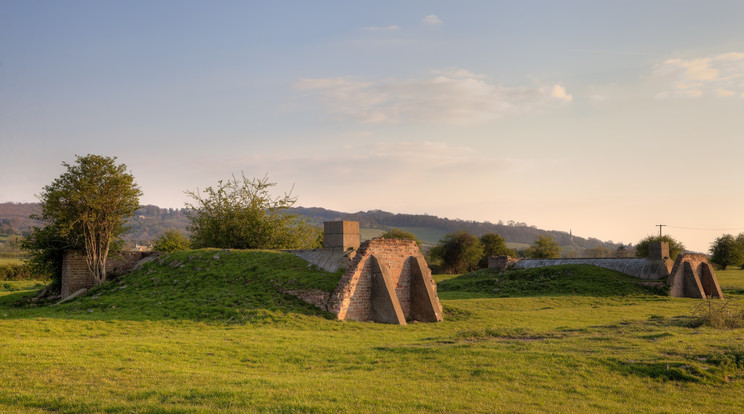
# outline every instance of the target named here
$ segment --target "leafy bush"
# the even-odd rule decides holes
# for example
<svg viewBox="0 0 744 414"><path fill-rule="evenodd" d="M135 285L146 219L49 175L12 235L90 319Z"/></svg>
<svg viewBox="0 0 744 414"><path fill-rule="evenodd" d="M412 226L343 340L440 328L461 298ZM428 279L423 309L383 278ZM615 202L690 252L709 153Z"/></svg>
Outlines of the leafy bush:
<svg viewBox="0 0 744 414"><path fill-rule="evenodd" d="M484 254L484 248L481 240L469 233L464 231L457 232L448 234L435 246L429 250L428 256L427 260L435 272L441 272L451 274L463 273L477 269L478 265Z"/></svg>
<svg viewBox="0 0 744 414"><path fill-rule="evenodd" d="M480 237L480 240L483 246L484 252L479 264L480 269L488 267L488 258L494 256L501 256L506 255L514 257L517 255L516 251L507 247L505 239L498 234L491 232Z"/></svg>
<svg viewBox="0 0 744 414"><path fill-rule="evenodd" d="M662 236L648 236L637 243L635 247L636 253L636 257L643 258L648 257L649 253L648 247L650 242L669 242L669 252L671 260L676 260L677 255L685 251L685 247L683 243L680 242L668 235L664 235Z"/></svg>
<svg viewBox="0 0 744 414"><path fill-rule="evenodd" d="M547 259L560 257L561 248L555 240L549 236L539 236L531 246L525 251L527 257L537 259Z"/></svg>
<svg viewBox="0 0 744 414"><path fill-rule="evenodd" d="M288 211L297 200L289 192L275 198L268 190L277 184L269 182L267 177L260 179L249 179L244 176L239 179L234 176L228 180L220 180L215 188L209 187L204 190L204 196L200 192L187 191L188 195L194 200L194 204L187 204L190 223L191 240L194 248L203 248L207 247L239 249L293 249L321 247L317 245L320 230Z"/></svg>
<svg viewBox="0 0 744 414"><path fill-rule="evenodd" d="M380 237L384 238L401 239L406 239L415 241L420 248L422 242L412 233L401 230L397 228L393 228L383 233Z"/></svg>
<svg viewBox="0 0 744 414"><path fill-rule="evenodd" d="M24 263L22 264L8 264L0 265L0 280L7 281L29 280L42 279L46 279L50 276L47 274L35 272L33 267L28 264Z"/></svg>
<svg viewBox="0 0 744 414"><path fill-rule="evenodd" d="M169 253L184 250L188 250L191 246L191 242L188 237L175 230L168 230L153 242L153 250L158 252Z"/></svg>

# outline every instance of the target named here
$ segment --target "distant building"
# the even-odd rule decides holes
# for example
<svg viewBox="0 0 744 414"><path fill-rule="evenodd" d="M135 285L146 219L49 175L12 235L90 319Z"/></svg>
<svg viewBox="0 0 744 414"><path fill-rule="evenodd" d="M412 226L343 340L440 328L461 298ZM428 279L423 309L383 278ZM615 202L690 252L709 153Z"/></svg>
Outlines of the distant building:
<svg viewBox="0 0 744 414"><path fill-rule="evenodd" d="M135 244L135 250L141 252L147 252L152 251L152 245L145 245Z"/></svg>

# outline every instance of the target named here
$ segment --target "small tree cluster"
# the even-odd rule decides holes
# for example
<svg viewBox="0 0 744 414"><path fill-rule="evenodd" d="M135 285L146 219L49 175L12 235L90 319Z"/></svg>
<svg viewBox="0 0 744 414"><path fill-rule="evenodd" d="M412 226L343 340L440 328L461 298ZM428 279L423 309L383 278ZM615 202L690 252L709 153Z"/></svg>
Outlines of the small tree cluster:
<svg viewBox="0 0 744 414"><path fill-rule="evenodd" d="M194 202L187 204L190 225L191 241L194 248L214 247L219 248L252 249L293 249L318 247L320 229L311 225L294 214L289 214L288 209L296 203L296 198L289 193L279 196L272 196L269 190L276 183L270 183L267 177L260 179L248 179L243 174L239 180L234 175L231 179L218 181L218 186L205 188L204 193L187 191Z"/></svg>
<svg viewBox="0 0 744 414"><path fill-rule="evenodd" d="M685 251L685 245L668 235L664 235L662 236L648 236L637 243L635 247L635 251L636 257L645 258L649 256L649 243L654 242L665 242L669 243L669 252L671 260L675 260L679 254Z"/></svg>
<svg viewBox="0 0 744 414"><path fill-rule="evenodd" d="M465 231L460 231L447 234L438 244L429 250L428 257L429 264L438 272L453 274L469 272L487 266L488 257L502 255L516 255L515 251L508 248L503 238L496 233L488 233L479 238Z"/></svg>
<svg viewBox="0 0 744 414"><path fill-rule="evenodd" d="M724 270L729 266L740 266L744 265L744 233L741 233L735 237L729 234L725 234L718 238L712 243L709 251L711 254L710 260Z"/></svg>

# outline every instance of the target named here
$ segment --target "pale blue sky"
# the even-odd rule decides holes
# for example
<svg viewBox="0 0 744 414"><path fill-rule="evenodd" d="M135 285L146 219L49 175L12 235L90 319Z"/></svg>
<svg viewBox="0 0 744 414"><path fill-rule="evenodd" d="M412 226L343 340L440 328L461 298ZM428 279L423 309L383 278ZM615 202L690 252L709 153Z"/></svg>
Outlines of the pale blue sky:
<svg viewBox="0 0 744 414"><path fill-rule="evenodd" d="M629 243L655 232L655 224L722 230L667 229L690 248L703 251L720 233L744 231L739 185L744 179L740 161L744 147L744 2L738 1L327 1L0 1L0 136L4 155L0 170L0 201L35 201L34 195L63 171L60 163L89 152L119 157L133 172L144 193L143 203L182 208L185 191L207 186L232 174L269 175L281 191L293 187L301 205L352 211L375 209L477 220L516 220L547 229L573 230L574 234Z"/></svg>

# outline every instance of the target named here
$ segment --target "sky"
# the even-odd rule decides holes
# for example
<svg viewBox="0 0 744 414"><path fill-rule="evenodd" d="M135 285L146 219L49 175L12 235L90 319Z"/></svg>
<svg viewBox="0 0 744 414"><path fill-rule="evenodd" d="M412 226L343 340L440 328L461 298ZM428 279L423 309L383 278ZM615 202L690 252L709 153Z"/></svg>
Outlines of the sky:
<svg viewBox="0 0 744 414"><path fill-rule="evenodd" d="M633 243L662 229L693 250L706 252L716 236L743 233L744 173L740 161L744 153L744 1L631 0L627 1L270 1L76 1L0 0L0 202L35 202L42 188L65 171L61 163L89 153L116 157L130 169L143 192L141 203L181 209L188 200L185 191L203 189L231 176L268 177L278 194L292 190L298 205L351 212L379 209L394 212L494 222L511 220L607 241Z"/></svg>

